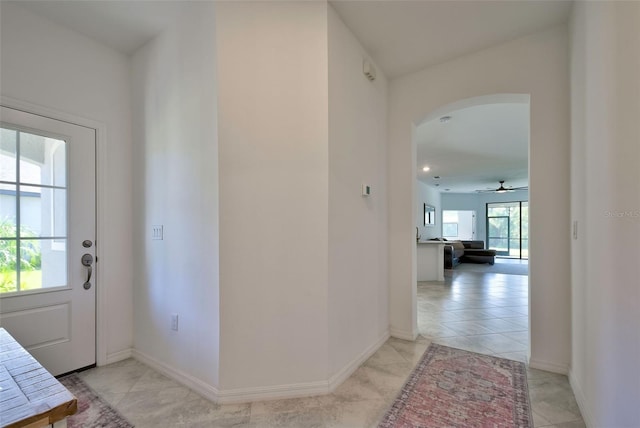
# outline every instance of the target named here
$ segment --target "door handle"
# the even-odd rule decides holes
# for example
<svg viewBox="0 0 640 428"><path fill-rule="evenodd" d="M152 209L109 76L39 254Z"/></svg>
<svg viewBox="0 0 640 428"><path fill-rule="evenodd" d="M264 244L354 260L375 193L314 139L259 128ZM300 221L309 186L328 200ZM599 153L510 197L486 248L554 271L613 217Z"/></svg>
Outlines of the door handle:
<svg viewBox="0 0 640 428"><path fill-rule="evenodd" d="M92 269L93 257L91 254L87 253L82 256L81 261L82 265L88 267L88 275L87 279L83 285L84 289L87 290L91 288L91 284L90 281L92 274Z"/></svg>

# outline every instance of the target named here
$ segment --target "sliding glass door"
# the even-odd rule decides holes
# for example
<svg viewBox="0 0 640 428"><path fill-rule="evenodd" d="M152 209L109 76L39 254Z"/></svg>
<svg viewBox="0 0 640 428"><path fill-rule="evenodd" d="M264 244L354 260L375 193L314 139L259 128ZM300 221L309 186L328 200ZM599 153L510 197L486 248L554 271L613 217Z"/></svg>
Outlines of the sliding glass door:
<svg viewBox="0 0 640 428"><path fill-rule="evenodd" d="M496 254L500 256L525 259L528 258L528 201L517 201L516 202L496 203L487 203L487 247L496 250Z"/></svg>

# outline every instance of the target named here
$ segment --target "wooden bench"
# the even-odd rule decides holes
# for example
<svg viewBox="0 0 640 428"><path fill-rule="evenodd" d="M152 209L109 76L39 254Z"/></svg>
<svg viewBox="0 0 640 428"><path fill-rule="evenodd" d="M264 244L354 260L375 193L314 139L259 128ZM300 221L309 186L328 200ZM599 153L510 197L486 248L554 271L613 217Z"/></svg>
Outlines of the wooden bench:
<svg viewBox="0 0 640 428"><path fill-rule="evenodd" d="M27 352L13 337L2 328L0 329L0 427L12 428L23 427L33 428L46 427L54 424L56 428L66 426L66 417L77 412L77 399Z"/></svg>

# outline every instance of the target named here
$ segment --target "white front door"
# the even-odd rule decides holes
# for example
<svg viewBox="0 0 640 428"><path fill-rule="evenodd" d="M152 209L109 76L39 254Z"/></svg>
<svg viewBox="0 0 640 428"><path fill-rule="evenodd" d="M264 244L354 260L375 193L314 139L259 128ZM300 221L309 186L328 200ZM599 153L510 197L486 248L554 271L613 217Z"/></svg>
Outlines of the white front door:
<svg viewBox="0 0 640 428"><path fill-rule="evenodd" d="M0 324L47 369L53 374L57 375L95 364L96 334L95 232L96 228L95 161L96 145L95 130L1 106L0 163Z"/></svg>

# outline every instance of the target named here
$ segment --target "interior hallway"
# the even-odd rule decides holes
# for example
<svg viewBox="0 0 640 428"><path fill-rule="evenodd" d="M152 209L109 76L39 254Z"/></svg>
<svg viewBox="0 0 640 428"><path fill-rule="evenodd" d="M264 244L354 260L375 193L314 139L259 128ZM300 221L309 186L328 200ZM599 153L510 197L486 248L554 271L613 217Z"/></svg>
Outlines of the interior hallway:
<svg viewBox="0 0 640 428"><path fill-rule="evenodd" d="M420 335L415 343L391 338L345 382L332 394L314 397L239 404L216 405L133 359L83 372L81 376L87 383L139 428L154 427L345 427L375 427L431 341L459 348L520 360L525 358L528 338L527 325L527 276L488 274L455 271L448 274L445 283L423 282L418 285L418 315ZM566 377L529 368L528 379L535 427L577 428L585 426Z"/></svg>

